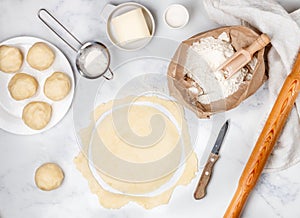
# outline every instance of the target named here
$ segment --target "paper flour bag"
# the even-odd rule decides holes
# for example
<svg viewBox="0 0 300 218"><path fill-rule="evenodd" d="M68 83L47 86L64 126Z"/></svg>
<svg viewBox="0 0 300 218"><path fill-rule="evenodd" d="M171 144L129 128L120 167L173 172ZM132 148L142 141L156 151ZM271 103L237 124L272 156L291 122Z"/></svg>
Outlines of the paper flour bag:
<svg viewBox="0 0 300 218"><path fill-rule="evenodd" d="M265 70L265 62L264 57L265 49L258 51L254 56L253 60L230 79L226 80L221 72L217 71L217 67L235 52L242 48L249 46L259 35L256 31L244 26L232 26L230 27L224 27L198 34L182 42L178 48L168 68L168 83L170 94L186 106L196 113L199 118L209 118L212 114L232 109L237 106L245 99L254 93L264 82L267 78Z"/></svg>

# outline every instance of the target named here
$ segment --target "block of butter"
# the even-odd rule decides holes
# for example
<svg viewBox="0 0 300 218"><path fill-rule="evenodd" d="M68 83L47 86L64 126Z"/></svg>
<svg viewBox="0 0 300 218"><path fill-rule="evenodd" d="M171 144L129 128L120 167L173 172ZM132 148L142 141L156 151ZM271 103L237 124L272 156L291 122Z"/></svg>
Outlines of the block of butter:
<svg viewBox="0 0 300 218"><path fill-rule="evenodd" d="M138 8L136 9L135 9L120 15L112 19L112 25L116 38L117 41L122 44L125 44L129 42L135 41L142 38L149 37L150 37L150 33L143 13L142 8Z"/></svg>

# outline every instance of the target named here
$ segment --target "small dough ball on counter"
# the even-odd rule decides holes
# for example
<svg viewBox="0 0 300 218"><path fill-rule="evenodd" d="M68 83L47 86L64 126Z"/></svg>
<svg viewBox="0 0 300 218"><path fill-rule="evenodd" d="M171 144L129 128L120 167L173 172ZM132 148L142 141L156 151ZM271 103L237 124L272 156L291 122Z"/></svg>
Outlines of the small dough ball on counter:
<svg viewBox="0 0 300 218"><path fill-rule="evenodd" d="M17 47L3 45L1 46L0 47L0 70L6 73L8 73L17 72L21 67L23 63L23 55L20 49L16 48Z"/></svg>
<svg viewBox="0 0 300 218"><path fill-rule="evenodd" d="M46 191L50 191L58 188L62 183L64 178L64 174L60 166L54 163L45 163L38 168L35 173L35 180L36 186L42 190Z"/></svg>
<svg viewBox="0 0 300 218"><path fill-rule="evenodd" d="M27 61L30 66L35 69L40 70L45 70L49 68L53 63L55 59L55 54L53 50L45 43L41 42L36 42L29 50L27 56Z"/></svg>
<svg viewBox="0 0 300 218"><path fill-rule="evenodd" d="M19 73L15 75L14 75L10 81L8 85L8 89L10 93L11 96L16 100L23 100L32 97L37 91L38 87L38 83L36 79L32 76L24 73Z"/></svg>
<svg viewBox="0 0 300 218"><path fill-rule="evenodd" d="M58 101L61 100L67 96L70 91L71 87L71 82L69 77L65 74L61 72L54 72L51 76L46 79L44 87L44 92L46 96L50 99L54 101Z"/></svg>
<svg viewBox="0 0 300 218"><path fill-rule="evenodd" d="M26 105L23 110L22 118L25 124L29 127L36 130L40 130L47 126L51 118L52 114L52 109L51 105L45 102L40 102L36 101L38 102L32 102Z"/></svg>

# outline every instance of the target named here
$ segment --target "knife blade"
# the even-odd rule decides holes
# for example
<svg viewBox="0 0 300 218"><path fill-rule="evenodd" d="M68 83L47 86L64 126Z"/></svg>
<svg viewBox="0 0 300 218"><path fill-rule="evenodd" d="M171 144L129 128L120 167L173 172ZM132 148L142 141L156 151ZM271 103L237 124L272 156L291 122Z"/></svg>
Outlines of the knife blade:
<svg viewBox="0 0 300 218"><path fill-rule="evenodd" d="M216 162L219 158L219 152L229 126L229 120L227 120L223 125L218 135L214 145L210 154L203 170L199 181L194 194L194 198L197 200L202 199L206 194L206 189L210 180L213 170L213 168Z"/></svg>

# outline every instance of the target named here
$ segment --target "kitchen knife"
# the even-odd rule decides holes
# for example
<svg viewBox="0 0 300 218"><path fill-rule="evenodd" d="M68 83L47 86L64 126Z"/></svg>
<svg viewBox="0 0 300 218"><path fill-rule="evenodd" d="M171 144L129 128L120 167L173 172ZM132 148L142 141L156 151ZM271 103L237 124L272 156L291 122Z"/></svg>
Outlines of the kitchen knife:
<svg viewBox="0 0 300 218"><path fill-rule="evenodd" d="M219 133L215 143L210 154L205 166L202 172L201 176L194 194L194 199L198 200L202 198L206 195L206 188L210 180L213 169L214 166L219 157L219 151L222 144L225 136L228 129L229 123L228 119L223 125Z"/></svg>

